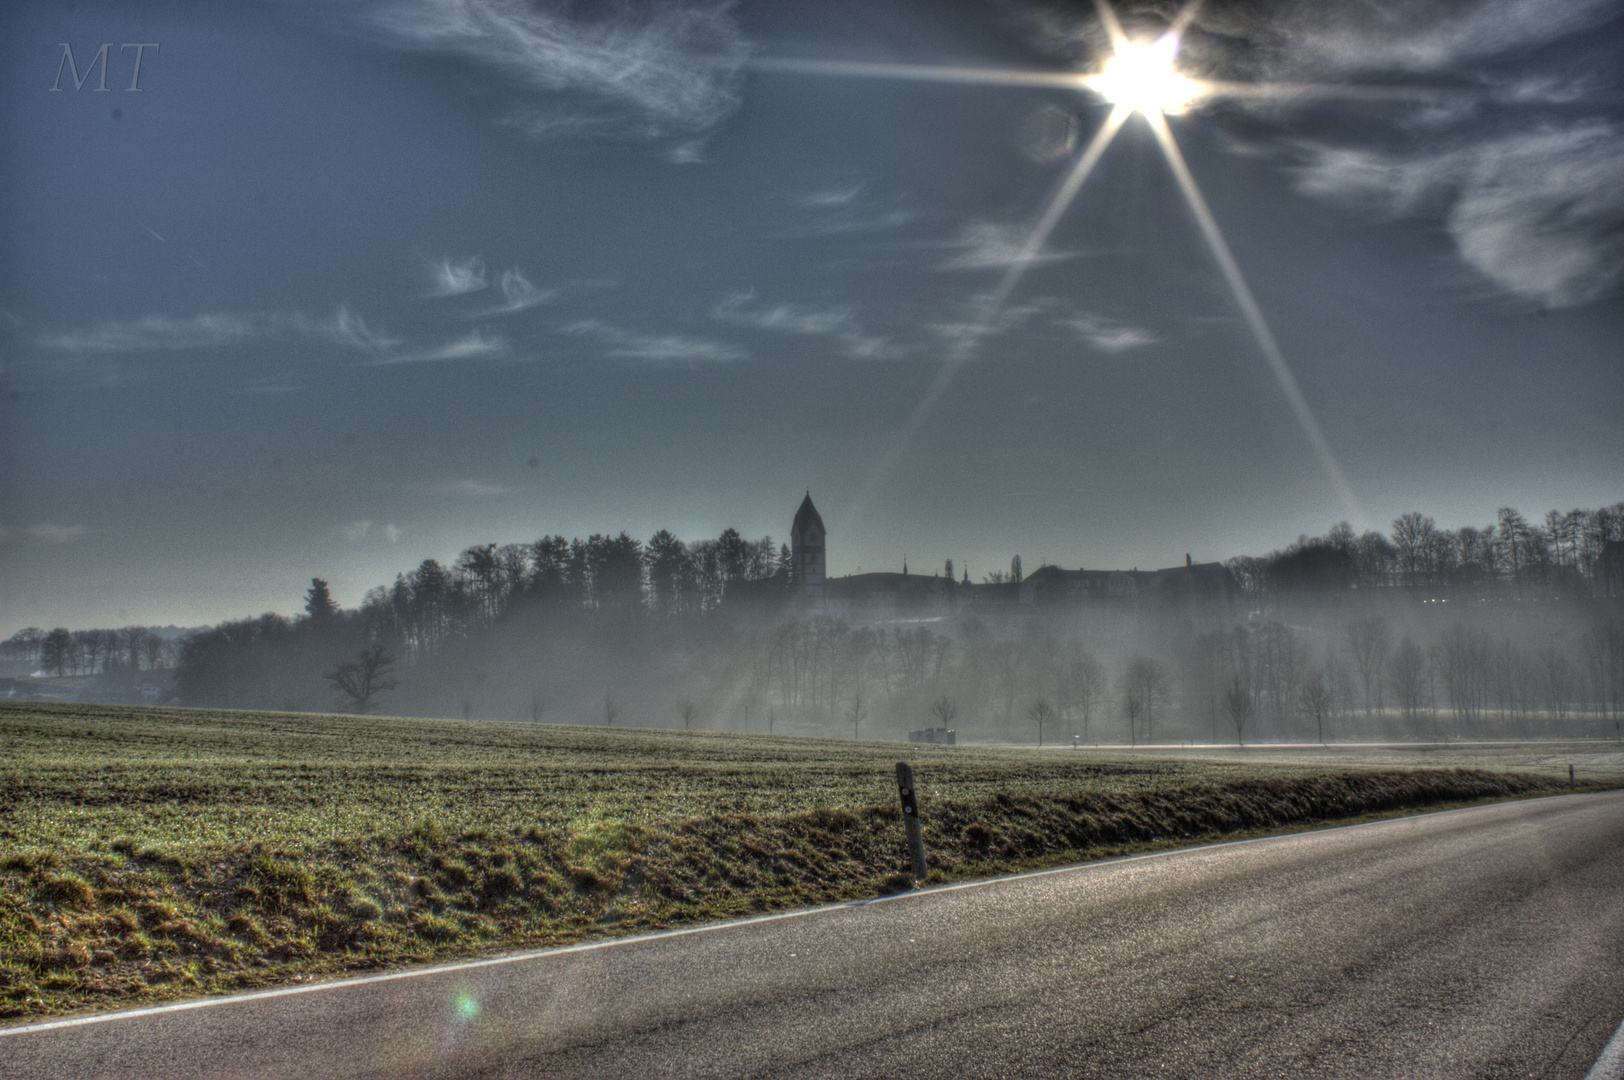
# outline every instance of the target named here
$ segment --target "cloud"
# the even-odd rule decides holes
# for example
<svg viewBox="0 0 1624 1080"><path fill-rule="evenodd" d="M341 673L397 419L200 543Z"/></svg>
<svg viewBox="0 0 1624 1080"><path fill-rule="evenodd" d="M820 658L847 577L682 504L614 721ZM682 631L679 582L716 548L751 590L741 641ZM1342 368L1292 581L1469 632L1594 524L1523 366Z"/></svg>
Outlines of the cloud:
<svg viewBox="0 0 1624 1080"><path fill-rule="evenodd" d="M948 270L979 270L1004 269L1021 263L1035 267L1076 257L1076 253L1045 250L1026 258L1023 251L1030 232L1030 225L1011 225L982 221L968 222L961 230L959 237L945 246L957 249L957 253L940 264L938 268Z"/></svg>
<svg viewBox="0 0 1624 1080"><path fill-rule="evenodd" d="M384 526L383 533L386 542L393 544L399 541L401 534L401 530L394 524L391 523Z"/></svg>
<svg viewBox="0 0 1624 1080"><path fill-rule="evenodd" d="M481 290L487 287L485 266L481 258L474 256L462 262L454 262L447 257L434 267L435 286L428 296L432 298L445 298L462 295Z"/></svg>
<svg viewBox="0 0 1624 1080"><path fill-rule="evenodd" d="M1589 121L1568 126L1507 135L1445 151L1400 155L1357 149L1309 146L1298 184L1308 194L1397 216L1441 218L1463 261L1506 292L1553 307L1577 306L1610 293L1624 276L1624 129L1603 121Z"/></svg>
<svg viewBox="0 0 1624 1080"><path fill-rule="evenodd" d="M749 52L726 0L648 1L614 0L588 5L559 0L387 0L370 7L368 21L392 46L453 55L495 72L538 97L509 119L534 136L605 135L616 137L659 137L694 134L712 126L738 107L742 65Z"/></svg>
<svg viewBox="0 0 1624 1080"><path fill-rule="evenodd" d="M1257 14L1252 37L1272 41L1283 63L1293 69L1326 74L1377 71L1418 73L1447 72L1463 63L1531 49L1603 23L1619 14L1618 0L1407 0L1391 3L1327 4L1319 0L1298 0L1292 5ZM1214 10L1216 19L1227 18Z"/></svg>
<svg viewBox="0 0 1624 1080"><path fill-rule="evenodd" d="M1110 354L1116 354L1133 348L1157 344L1160 339L1146 330L1121 323L1107 317L1085 313L1080 315L1056 320L1056 324L1070 330L1096 350Z"/></svg>
<svg viewBox="0 0 1624 1080"><path fill-rule="evenodd" d="M888 339L864 333L851 309L805 309L786 303L757 305L753 290L726 296L713 311L713 317L722 322L749 327L765 332L813 336L828 336L840 342L848 355L865 359L877 359L895 355L897 351Z"/></svg>
<svg viewBox="0 0 1624 1080"><path fill-rule="evenodd" d="M675 164L702 164L706 161L705 154L706 144L703 138L685 141L674 146L666 153L667 160Z"/></svg>
<svg viewBox="0 0 1624 1080"><path fill-rule="evenodd" d="M165 349L191 349L215 347L237 343L256 335L256 324L247 317L227 314L206 314L183 319L152 315L125 322L108 322L88 330L70 330L44 333L36 338L36 344L46 349L83 352L108 352Z"/></svg>
<svg viewBox="0 0 1624 1080"><path fill-rule="evenodd" d="M87 529L81 525L36 524L27 527L26 533L37 542L55 545L67 544L76 541L86 535Z"/></svg>
<svg viewBox="0 0 1624 1080"><path fill-rule="evenodd" d="M672 335L658 336L642 336L628 335L621 343L608 351L608 355L633 359L651 363L726 363L743 359L745 354L736 348L715 342Z"/></svg>
<svg viewBox="0 0 1624 1080"><path fill-rule="evenodd" d="M450 497L487 497L505 493L507 489L499 485L472 479L463 479L452 481L444 481L428 485L428 490L435 494Z"/></svg>
<svg viewBox="0 0 1624 1080"><path fill-rule="evenodd" d="M805 220L778 236L792 238L819 238L893 230L918 220L922 214L896 200L880 199L871 194L867 182L853 181L817 189L789 197L786 202L803 213Z"/></svg>
<svg viewBox="0 0 1624 1080"><path fill-rule="evenodd" d="M346 541L352 543L360 542L366 538L371 529L371 521L361 520L340 526L340 530Z"/></svg>
<svg viewBox="0 0 1624 1080"><path fill-rule="evenodd" d="M675 335L642 335L629 332L595 320L586 320L563 328L567 333L596 336L609 344L604 354L611 357L630 359L652 364L707 364L736 362L745 358L746 354L733 346L718 342Z"/></svg>
<svg viewBox="0 0 1624 1080"><path fill-rule="evenodd" d="M506 340L499 335L490 334L483 330L475 330L462 337L440 345L411 349L383 356L365 362L367 366L384 366L404 364L457 361L480 358L505 353L508 347Z"/></svg>
<svg viewBox="0 0 1624 1080"><path fill-rule="evenodd" d="M861 182L814 191L793 200L796 204L804 207L816 209L847 206L855 202L864 195L868 184Z"/></svg>
<svg viewBox="0 0 1624 1080"><path fill-rule="evenodd" d="M504 298L504 304L474 313L473 317L491 317L516 313L547 301L557 295L557 290L539 290L532 284L518 267L501 273L498 284Z"/></svg>
<svg viewBox="0 0 1624 1080"><path fill-rule="evenodd" d="M348 347L370 351L376 351L393 347L399 344L399 340L371 330L363 319L351 313L345 305L340 305L332 323L318 328L339 343Z"/></svg>

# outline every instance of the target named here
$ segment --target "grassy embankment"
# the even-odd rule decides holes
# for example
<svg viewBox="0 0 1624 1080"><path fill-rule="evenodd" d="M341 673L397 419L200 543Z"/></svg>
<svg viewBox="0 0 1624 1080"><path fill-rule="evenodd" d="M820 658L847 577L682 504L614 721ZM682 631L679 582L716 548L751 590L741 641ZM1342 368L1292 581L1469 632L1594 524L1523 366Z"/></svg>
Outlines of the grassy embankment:
<svg viewBox="0 0 1624 1080"><path fill-rule="evenodd" d="M918 773L933 880L962 878L1425 807L1567 790L1564 760L1581 761L1582 789L1617 785L1624 761L1613 746L1424 755L1429 764L1515 768L1407 771L1390 753L1331 752L1270 761L829 741L529 725L89 706L0 704L0 1016L21 1017L267 985L327 974L567 941L878 894L907 886L892 764L905 756Z"/></svg>

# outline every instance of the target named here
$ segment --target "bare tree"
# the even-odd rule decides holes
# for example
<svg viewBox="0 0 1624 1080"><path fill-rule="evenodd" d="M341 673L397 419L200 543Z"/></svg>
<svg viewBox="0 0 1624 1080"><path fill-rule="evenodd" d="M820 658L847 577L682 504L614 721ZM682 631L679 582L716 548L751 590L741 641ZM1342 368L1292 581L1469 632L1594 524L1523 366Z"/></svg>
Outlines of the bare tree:
<svg viewBox="0 0 1624 1080"><path fill-rule="evenodd" d="M1392 538L1399 570L1403 573L1405 585L1412 587L1422 583L1423 576L1430 571L1432 564L1431 548L1436 529L1433 519L1416 512L1410 512L1394 520Z"/></svg>
<svg viewBox="0 0 1624 1080"><path fill-rule="evenodd" d="M1123 714L1129 725L1130 735L1130 746L1137 746L1137 720L1143 711L1143 703L1130 693L1124 696L1123 705Z"/></svg>
<svg viewBox="0 0 1624 1080"><path fill-rule="evenodd" d="M1070 660L1066 676L1071 698L1081 716L1083 723L1082 739L1088 741L1090 724L1095 712L1107 698L1107 683L1105 669L1094 656L1086 652L1080 652Z"/></svg>
<svg viewBox="0 0 1624 1080"><path fill-rule="evenodd" d="M363 715L368 714L385 693L396 688L399 684L392 676L395 661L382 646L373 645L363 650L352 660L342 661L331 671L322 675L340 695L341 704L348 704L353 712Z"/></svg>
<svg viewBox="0 0 1624 1080"><path fill-rule="evenodd" d="M142 648L143 654L148 670L155 671L170 665L173 659L174 651L169 641L156 633L147 636L143 641Z"/></svg>
<svg viewBox="0 0 1624 1080"><path fill-rule="evenodd" d="M529 711L532 722L539 723L544 715L546 700L541 689L537 688L531 691Z"/></svg>
<svg viewBox="0 0 1624 1080"><path fill-rule="evenodd" d="M853 695L849 706L846 711L846 717L852 725L854 740L859 738L860 723L866 717L866 707L862 695L858 693Z"/></svg>
<svg viewBox="0 0 1624 1080"><path fill-rule="evenodd" d="M1243 732L1246 724L1255 713L1255 706L1250 690L1242 681L1239 675L1234 675L1222 694L1221 707L1223 712L1237 732L1237 744L1244 746Z"/></svg>
<svg viewBox="0 0 1624 1080"><path fill-rule="evenodd" d="M1382 706L1383 670L1391 648L1391 629L1387 621L1378 615L1349 622L1344 631L1349 652L1359 677L1363 693L1364 710L1367 717Z"/></svg>
<svg viewBox="0 0 1624 1080"><path fill-rule="evenodd" d="M1012 718L1014 704L1019 692L1021 680L1020 676L1024 658L1017 643L1005 640L994 646L991 655L997 692L1003 700L1006 725Z"/></svg>
<svg viewBox="0 0 1624 1080"><path fill-rule="evenodd" d="M618 703L613 698L611 692L606 690L603 701L603 714L605 718L605 726L612 726L620 711Z"/></svg>
<svg viewBox="0 0 1624 1080"><path fill-rule="evenodd" d="M1575 684L1572 667L1568 656L1561 650L1552 645L1541 652L1544 688L1550 719L1559 723L1566 720Z"/></svg>
<svg viewBox="0 0 1624 1080"><path fill-rule="evenodd" d="M1315 670L1305 679L1298 696L1298 709L1304 716L1311 717L1316 721L1319 743L1325 745L1324 720L1331 710L1333 703L1333 692L1321 671Z"/></svg>
<svg viewBox="0 0 1624 1080"><path fill-rule="evenodd" d="M1124 676L1124 682L1128 696L1142 705L1146 723L1146 742L1153 742L1153 722L1157 706L1165 703L1169 693L1169 678L1165 667L1159 662L1148 657L1136 656L1130 660Z"/></svg>
<svg viewBox="0 0 1624 1080"><path fill-rule="evenodd" d="M678 707L678 712L683 721L685 731L691 730L691 724L697 712L696 706L690 699L684 698L680 703Z"/></svg>
<svg viewBox="0 0 1624 1080"><path fill-rule="evenodd" d="M1028 718L1038 725L1038 746L1042 747L1044 743L1044 733L1045 725L1052 722L1055 716L1055 709L1047 699L1040 698L1031 705L1027 711Z"/></svg>
<svg viewBox="0 0 1624 1080"><path fill-rule="evenodd" d="M945 729L949 727L958 714L958 706L944 694L930 705L929 712L938 721L938 727Z"/></svg>
<svg viewBox="0 0 1624 1080"><path fill-rule="evenodd" d="M1400 642L1392 658L1394 687L1404 718L1408 721L1415 721L1426 698L1426 682L1428 675L1428 665L1425 652L1406 635Z"/></svg>

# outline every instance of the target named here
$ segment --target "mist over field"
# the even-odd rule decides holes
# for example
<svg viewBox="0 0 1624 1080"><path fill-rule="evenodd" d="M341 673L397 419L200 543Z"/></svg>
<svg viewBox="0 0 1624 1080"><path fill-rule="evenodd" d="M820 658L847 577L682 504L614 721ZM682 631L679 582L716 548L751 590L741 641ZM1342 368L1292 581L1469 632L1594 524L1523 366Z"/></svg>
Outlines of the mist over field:
<svg viewBox="0 0 1624 1080"><path fill-rule="evenodd" d="M919 729L950 728L959 742L1078 744L1320 742L1619 737L1624 699L1624 505L1530 521L1509 508L1489 527L1446 530L1419 512L1396 519L1390 535L1340 526L1266 555L1152 571L1023 570L1020 559L974 583L951 566L827 579L770 536L748 542L735 531L689 544L662 530L644 544L624 534L469 547L447 566L431 559L370 591L358 610L340 609L320 578L311 583L301 612L226 622L167 640L151 631L22 631L4 643L5 655L35 675L11 682L9 694L60 700L164 702L200 707L397 715L898 740Z"/></svg>

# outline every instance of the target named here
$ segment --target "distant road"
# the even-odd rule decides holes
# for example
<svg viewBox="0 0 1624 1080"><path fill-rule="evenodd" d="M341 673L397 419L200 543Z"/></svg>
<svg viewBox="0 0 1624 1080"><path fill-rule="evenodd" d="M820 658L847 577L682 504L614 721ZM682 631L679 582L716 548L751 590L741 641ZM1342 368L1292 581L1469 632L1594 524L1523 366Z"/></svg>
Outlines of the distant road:
<svg viewBox="0 0 1624 1080"><path fill-rule="evenodd" d="M0 1033L0 1077L11 1078L152 1077L1238 1077L1584 1077L1624 1016L1624 792L1523 802L1181 852L488 964L231 999L205 1006Z"/></svg>

